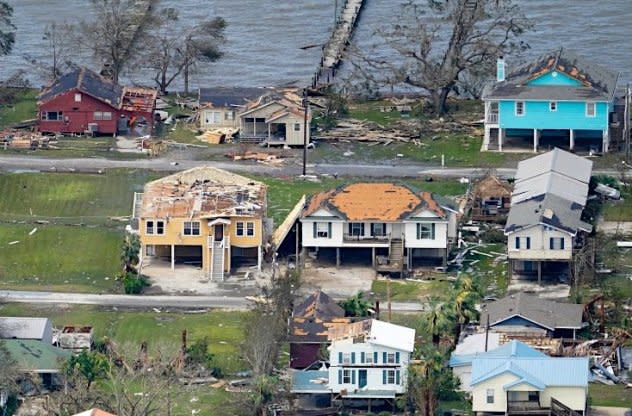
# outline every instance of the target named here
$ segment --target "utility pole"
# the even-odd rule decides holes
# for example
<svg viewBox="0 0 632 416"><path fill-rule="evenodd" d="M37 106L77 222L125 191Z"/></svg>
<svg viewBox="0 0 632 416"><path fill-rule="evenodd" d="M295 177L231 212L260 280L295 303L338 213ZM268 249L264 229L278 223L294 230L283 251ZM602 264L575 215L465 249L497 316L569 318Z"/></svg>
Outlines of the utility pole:
<svg viewBox="0 0 632 416"><path fill-rule="evenodd" d="M303 89L303 99L302 103L304 108L303 133L303 164L302 173L304 177L306 175L307 153L307 128L308 108L309 104L307 87Z"/></svg>
<svg viewBox="0 0 632 416"><path fill-rule="evenodd" d="M333 23L334 31L337 23L337 18L338 4L338 0L335 0L334 3L335 4L334 9L334 21Z"/></svg>
<svg viewBox="0 0 632 416"><path fill-rule="evenodd" d="M630 105L630 91L632 87L629 82L626 87L625 101L624 112L624 119L623 121L625 145L626 148L625 153L626 157L625 158L626 163L630 161L630 113L629 109Z"/></svg>
<svg viewBox="0 0 632 416"><path fill-rule="evenodd" d="M387 277L387 297L388 317L388 322L391 322L392 314L391 315L392 310L391 305L391 284L390 277Z"/></svg>

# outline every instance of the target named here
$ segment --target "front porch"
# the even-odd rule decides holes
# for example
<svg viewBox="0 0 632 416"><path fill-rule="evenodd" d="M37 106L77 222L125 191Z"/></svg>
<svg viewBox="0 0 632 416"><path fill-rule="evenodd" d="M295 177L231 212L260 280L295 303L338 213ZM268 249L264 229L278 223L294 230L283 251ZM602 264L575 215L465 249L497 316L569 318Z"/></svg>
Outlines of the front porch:
<svg viewBox="0 0 632 416"><path fill-rule="evenodd" d="M281 145L286 143L287 133L287 124L284 122L267 122L265 118L253 118L245 117L239 134L239 141L246 142L264 142L270 145Z"/></svg>

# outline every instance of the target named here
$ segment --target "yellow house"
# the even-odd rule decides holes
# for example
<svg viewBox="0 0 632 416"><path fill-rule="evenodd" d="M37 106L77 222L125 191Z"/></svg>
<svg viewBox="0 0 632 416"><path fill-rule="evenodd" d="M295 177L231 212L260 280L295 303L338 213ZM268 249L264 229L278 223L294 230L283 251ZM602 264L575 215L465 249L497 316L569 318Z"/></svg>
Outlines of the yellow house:
<svg viewBox="0 0 632 416"><path fill-rule="evenodd" d="M144 257L152 257L169 261L172 269L178 264L186 264L201 267L211 279L220 280L236 265L256 264L260 270L262 258L262 246L265 240L264 222L267 188L263 183L213 167L199 167L177 173L146 184L143 193L135 195L134 218L137 218L141 245L141 266Z"/></svg>

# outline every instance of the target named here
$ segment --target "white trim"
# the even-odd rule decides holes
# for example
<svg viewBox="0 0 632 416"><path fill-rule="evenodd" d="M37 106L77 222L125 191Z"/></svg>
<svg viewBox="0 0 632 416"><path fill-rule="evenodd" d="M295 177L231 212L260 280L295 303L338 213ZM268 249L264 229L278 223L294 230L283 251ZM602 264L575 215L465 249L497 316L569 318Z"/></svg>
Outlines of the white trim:
<svg viewBox="0 0 632 416"><path fill-rule="evenodd" d="M552 112L557 112L558 104L558 102L556 101L549 101L549 111Z"/></svg>
<svg viewBox="0 0 632 416"><path fill-rule="evenodd" d="M555 331L555 328L551 328L541 323L537 322L522 315L518 313L517 313L515 314L514 314L499 320L492 323L490 323L490 327L496 325L501 322L511 319L515 317L519 317L525 320L533 323L537 325L545 328L551 331Z"/></svg>
<svg viewBox="0 0 632 416"><path fill-rule="evenodd" d="M517 117L521 117L525 115L526 115L526 104L524 100L514 100L514 115ZM522 112L520 113L518 113L518 104L521 103L522 105Z"/></svg>
<svg viewBox="0 0 632 416"><path fill-rule="evenodd" d="M201 222L192 220L190 221L183 221L182 228L182 235L185 237L199 237L201 234ZM190 224L190 229L191 233L187 235L185 231L186 227L186 223ZM199 233L195 234L193 232L194 228L192 224L197 223L198 225L197 232Z"/></svg>
<svg viewBox="0 0 632 416"><path fill-rule="evenodd" d="M591 118L595 118L597 114L597 109L596 102L592 101L587 101L585 104L585 116ZM590 115L588 109L590 104L591 106L592 104L593 111L592 115Z"/></svg>

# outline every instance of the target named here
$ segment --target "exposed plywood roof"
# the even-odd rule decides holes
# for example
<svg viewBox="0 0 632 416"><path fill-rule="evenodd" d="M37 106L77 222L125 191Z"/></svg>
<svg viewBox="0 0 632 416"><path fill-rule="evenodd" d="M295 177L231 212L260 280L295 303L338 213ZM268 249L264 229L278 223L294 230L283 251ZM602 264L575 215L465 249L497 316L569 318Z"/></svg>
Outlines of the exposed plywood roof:
<svg viewBox="0 0 632 416"><path fill-rule="evenodd" d="M394 221L403 219L425 210L431 211L441 218L446 217L445 208L452 209L446 201L428 192L417 192L406 186L390 183L356 183L320 193L311 197L304 212L303 217L312 215L321 208L333 213L349 221L377 220L382 221Z"/></svg>
<svg viewBox="0 0 632 416"><path fill-rule="evenodd" d="M266 187L263 183L213 167L199 167L171 175L149 183L145 186L140 213L140 218L206 218L242 216L264 217L266 208Z"/></svg>
<svg viewBox="0 0 632 416"><path fill-rule="evenodd" d="M473 193L476 197L483 198L490 198L494 197L496 198L509 197L511 194L511 186L506 182L500 180L496 175L488 175L476 182Z"/></svg>

